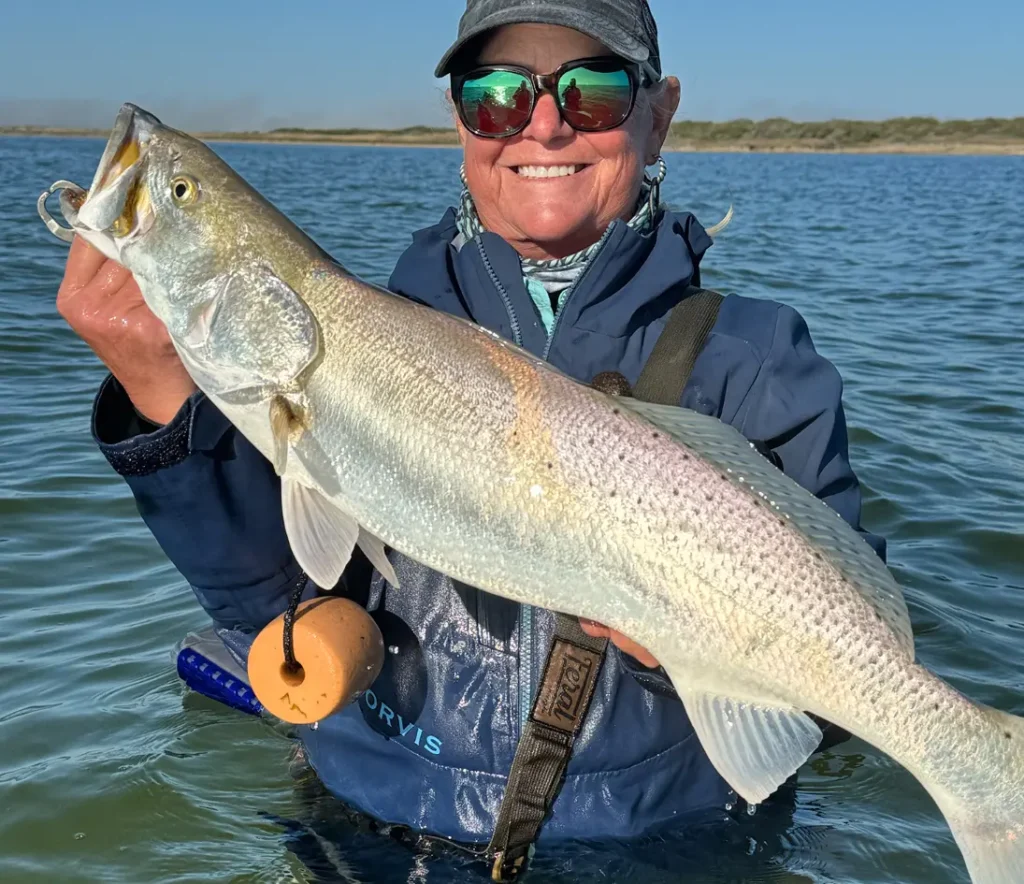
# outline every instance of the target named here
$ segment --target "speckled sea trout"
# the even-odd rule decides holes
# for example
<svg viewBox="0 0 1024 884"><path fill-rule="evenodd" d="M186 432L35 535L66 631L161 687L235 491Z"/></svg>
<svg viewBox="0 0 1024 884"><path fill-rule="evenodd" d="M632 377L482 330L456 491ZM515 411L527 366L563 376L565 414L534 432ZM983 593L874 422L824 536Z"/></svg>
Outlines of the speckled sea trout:
<svg viewBox="0 0 1024 884"><path fill-rule="evenodd" d="M492 333L357 280L239 177L211 149L131 105L122 107L89 191L59 181L61 210L73 231L132 271L150 308L166 325L185 366L202 390L273 464L281 478L283 512L289 541L299 563L320 586L333 586L357 544L394 584L384 545L470 585L510 599L600 621L640 642L664 664L712 763L739 795L756 805L806 762L822 735L808 712L834 722L888 754L919 779L948 820L976 884L1024 882L1024 720L970 701L916 662L911 626L901 590L874 552L836 513L769 463L735 429L699 413L606 395L578 382ZM42 196L39 211L56 233L69 237L47 214Z"/></svg>

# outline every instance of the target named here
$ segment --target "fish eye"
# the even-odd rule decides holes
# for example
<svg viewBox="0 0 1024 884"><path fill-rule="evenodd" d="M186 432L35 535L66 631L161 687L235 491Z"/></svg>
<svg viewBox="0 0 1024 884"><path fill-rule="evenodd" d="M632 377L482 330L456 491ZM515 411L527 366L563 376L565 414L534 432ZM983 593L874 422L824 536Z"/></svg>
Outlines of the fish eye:
<svg viewBox="0 0 1024 884"><path fill-rule="evenodd" d="M199 191L198 183L192 178L188 176L178 176L171 181L170 188L171 195L173 200L177 205L182 206L192 203L198 195Z"/></svg>

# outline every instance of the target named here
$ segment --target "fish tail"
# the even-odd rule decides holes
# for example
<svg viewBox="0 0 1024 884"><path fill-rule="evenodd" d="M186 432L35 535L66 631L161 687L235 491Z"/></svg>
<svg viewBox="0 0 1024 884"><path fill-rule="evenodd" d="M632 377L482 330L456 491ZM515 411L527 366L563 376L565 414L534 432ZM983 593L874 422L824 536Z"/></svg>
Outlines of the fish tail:
<svg viewBox="0 0 1024 884"><path fill-rule="evenodd" d="M1024 719L990 707L978 706L983 725L972 746L967 747L954 762L945 786L933 793L961 850L973 884L1019 884L1024 881ZM969 771L977 772L978 776L969 775Z"/></svg>

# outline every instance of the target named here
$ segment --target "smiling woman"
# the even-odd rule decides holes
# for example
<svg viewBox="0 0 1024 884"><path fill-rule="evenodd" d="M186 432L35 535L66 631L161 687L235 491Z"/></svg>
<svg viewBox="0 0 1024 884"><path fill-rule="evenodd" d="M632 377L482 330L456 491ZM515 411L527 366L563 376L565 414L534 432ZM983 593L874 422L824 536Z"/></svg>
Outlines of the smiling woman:
<svg viewBox="0 0 1024 884"><path fill-rule="evenodd" d="M300 599L328 592L368 605L391 652L378 679L360 701L298 731L310 761L328 790L364 814L449 843L473 846L503 879L520 873L535 839L624 838L668 827L686 834L684 820L715 819L736 799L701 747L673 685L651 654L624 634L477 591L391 551L386 571L402 579L396 592L379 569L357 554L336 586L317 586L298 567L281 521L281 484L273 467L191 382L159 320L148 310L130 274L82 242L75 242L58 297L59 311L111 369L94 404L93 433L98 445L132 490L148 526L235 653L244 660L255 634ZM463 193L436 224L415 234L388 281L397 295L471 321L517 344L581 382L710 414L736 427L778 467L830 506L884 557L884 541L860 529L861 492L848 458L840 376L815 350L802 316L784 304L700 290L700 264L713 239L691 213L674 213L660 202L661 148L679 100L679 82L662 71L657 29L646 0L470 0L456 38L435 71L447 77L464 154ZM646 488L613 490L642 498Z"/></svg>
<svg viewBox="0 0 1024 884"><path fill-rule="evenodd" d="M485 32L478 48L471 45L460 55L450 94L458 110L456 122L465 157L465 179L481 224L513 245L521 256L533 260L562 259L597 242L613 220L629 221L636 211L646 166L655 164L679 101L680 86L676 77L657 80L646 66L618 57L597 39L573 29L547 24L521 23Z"/></svg>

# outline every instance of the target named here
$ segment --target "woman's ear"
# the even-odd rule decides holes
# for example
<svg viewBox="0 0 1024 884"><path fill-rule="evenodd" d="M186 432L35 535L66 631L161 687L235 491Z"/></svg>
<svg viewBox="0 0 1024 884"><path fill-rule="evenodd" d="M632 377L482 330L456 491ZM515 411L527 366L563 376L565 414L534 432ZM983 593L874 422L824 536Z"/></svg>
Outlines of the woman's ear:
<svg viewBox="0 0 1024 884"><path fill-rule="evenodd" d="M456 110L450 86L445 93L448 109L452 116L454 125L461 145L464 149L466 142L467 132Z"/></svg>
<svg viewBox="0 0 1024 884"><path fill-rule="evenodd" d="M652 112L652 127L646 160L651 164L660 153L668 135L672 120L679 106L681 94L681 86L678 78L670 75L647 89L648 98Z"/></svg>

